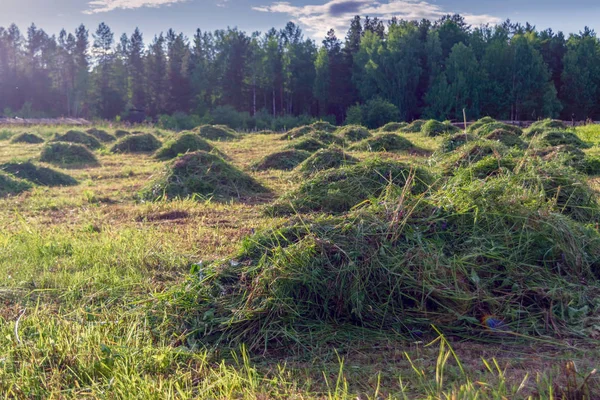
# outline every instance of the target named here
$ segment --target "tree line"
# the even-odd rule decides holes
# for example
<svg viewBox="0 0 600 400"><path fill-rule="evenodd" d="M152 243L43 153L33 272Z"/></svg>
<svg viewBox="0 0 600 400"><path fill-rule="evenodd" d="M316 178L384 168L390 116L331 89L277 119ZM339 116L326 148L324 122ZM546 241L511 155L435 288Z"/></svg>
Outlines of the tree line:
<svg viewBox="0 0 600 400"><path fill-rule="evenodd" d="M149 117L182 113L200 116L223 113L251 116L309 116L372 124L383 113L407 121L419 118L462 119L463 108L471 119L486 115L500 119L527 120L549 117L585 119L600 117L600 43L594 31L588 28L567 38L564 34L507 21L496 26L470 27L460 15L448 15L436 21L383 20L358 16L353 19L346 35L341 40L332 29L319 46L290 21L283 29L249 35L235 28L205 32L198 29L191 39L171 29L156 36L146 46L142 33L136 28L131 35L123 34L117 41L109 26L103 23L92 33L82 24L72 33L62 30L58 36L50 35L32 24L23 34L15 24L0 30L0 114L26 116L66 116L110 119L125 117L133 110L142 110Z"/></svg>

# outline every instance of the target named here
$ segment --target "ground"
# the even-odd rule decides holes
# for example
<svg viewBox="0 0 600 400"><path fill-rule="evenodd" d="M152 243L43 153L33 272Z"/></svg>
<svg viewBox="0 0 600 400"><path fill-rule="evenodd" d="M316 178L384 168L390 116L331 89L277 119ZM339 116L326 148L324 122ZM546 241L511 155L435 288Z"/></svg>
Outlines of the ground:
<svg viewBox="0 0 600 400"><path fill-rule="evenodd" d="M572 392L570 361L575 363L578 387L598 364L600 352L591 341L573 342L567 339L494 337L468 341L446 336L434 343L408 342L386 337L354 344L351 348L284 358L274 354L250 355L242 348L236 350L208 349L167 332L172 331L148 320L155 305L171 287L184 283L192 263L231 256L243 237L280 221L261 212L266 203L298 184L289 171L253 171L252 164L266 155L284 148L288 144L276 135L247 135L238 141L212 143L236 166L253 176L274 193L245 203L181 200L151 203L139 202L137 195L165 165L146 154L114 154L102 150L97 153L101 166L92 169L61 169L81 182L78 186L55 188L40 187L0 201L0 333L0 392L7 398L254 398L342 399L417 398L559 398ZM0 129L0 163L37 158L43 145L10 144L9 135L23 128ZM441 142L441 138L425 138L418 134L405 134L420 149L412 154L387 155L394 158L424 162ZM595 144L587 153L600 154L600 128L584 127L578 130L580 137ZM47 138L67 127L34 127L29 130ZM163 140L173 133L145 128ZM600 181L590 178L594 188L600 189Z"/></svg>

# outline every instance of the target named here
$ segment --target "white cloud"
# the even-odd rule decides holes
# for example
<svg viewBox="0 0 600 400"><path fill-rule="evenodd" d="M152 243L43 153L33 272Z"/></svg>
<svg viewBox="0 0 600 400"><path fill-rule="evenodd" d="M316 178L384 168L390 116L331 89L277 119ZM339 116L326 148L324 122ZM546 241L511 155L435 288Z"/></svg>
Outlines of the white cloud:
<svg viewBox="0 0 600 400"><path fill-rule="evenodd" d="M134 9L144 7L158 7L166 5L170 5L183 2L188 0L94 0L87 2L90 8L83 13L90 14L109 12L118 9Z"/></svg>
<svg viewBox="0 0 600 400"><path fill-rule="evenodd" d="M446 10L437 5L419 0L329 0L325 4L297 6L285 1L274 2L270 5L253 7L254 11L288 14L296 22L304 26L311 35L316 38L323 38L327 31L333 27L339 35L345 33L349 26L350 22L355 15L367 15L385 20L395 17L407 20L415 20L426 19L435 20L447 14L453 14L452 10ZM461 14L469 24L475 25L500 23L500 19L493 16L482 14Z"/></svg>

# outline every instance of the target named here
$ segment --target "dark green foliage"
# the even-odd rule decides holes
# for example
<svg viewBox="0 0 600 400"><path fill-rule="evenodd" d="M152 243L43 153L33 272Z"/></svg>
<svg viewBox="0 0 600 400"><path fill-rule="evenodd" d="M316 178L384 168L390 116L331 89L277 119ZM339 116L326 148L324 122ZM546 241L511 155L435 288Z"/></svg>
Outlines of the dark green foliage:
<svg viewBox="0 0 600 400"><path fill-rule="evenodd" d="M398 132L400 131L407 126L408 126L408 123L404 122L389 122L383 126L378 129L379 132Z"/></svg>
<svg viewBox="0 0 600 400"><path fill-rule="evenodd" d="M162 144L156 137L151 134L138 134L127 136L121 139L111 148L111 152L116 153L149 153L158 150Z"/></svg>
<svg viewBox="0 0 600 400"><path fill-rule="evenodd" d="M497 129L485 136L485 139L499 142L503 144L508 147L514 147L525 148L526 144L520 137L520 136L513 132L503 129Z"/></svg>
<svg viewBox="0 0 600 400"><path fill-rule="evenodd" d="M8 196L15 195L19 194L32 188L32 186L29 182L19 179L17 179L0 171L0 199Z"/></svg>
<svg viewBox="0 0 600 400"><path fill-rule="evenodd" d="M99 164L97 159L93 153L85 146L78 144L57 142L59 143L50 143L45 146L41 154L40 161L51 163L56 165L68 167L87 166L95 166Z"/></svg>
<svg viewBox="0 0 600 400"><path fill-rule="evenodd" d="M446 153L452 152L461 146L469 142L477 140L477 138L471 135L466 134L462 133L458 133L444 138L440 147L441 152Z"/></svg>
<svg viewBox="0 0 600 400"><path fill-rule="evenodd" d="M77 180L68 175L49 168L37 166L28 161L26 162L13 162L0 165L0 170L15 176L15 177L29 181L37 185L53 187L56 186L73 186L78 184Z"/></svg>
<svg viewBox="0 0 600 400"><path fill-rule="evenodd" d="M269 191L251 177L216 155L199 151L180 156L168 166L162 176L158 177L148 188L142 192L142 198L149 200L197 197L202 199L213 198L219 201L224 201L234 198L246 198Z"/></svg>
<svg viewBox="0 0 600 400"><path fill-rule="evenodd" d="M452 134L461 130L449 123L445 123L434 120L429 120L423 124L421 128L421 132L426 136L430 137L434 137L447 134Z"/></svg>
<svg viewBox="0 0 600 400"><path fill-rule="evenodd" d="M335 147L330 147L330 148L317 151L300 164L297 169L298 173L304 176L309 176L321 171L335 168L339 168L346 165L352 165L358 163L359 160L345 153L341 148Z"/></svg>
<svg viewBox="0 0 600 400"><path fill-rule="evenodd" d="M513 125L501 123L502 122L491 122L493 123L482 124L478 129L471 131L481 137L485 137L490 134L497 130L501 130L511 132L517 136L521 136L523 132L520 128Z"/></svg>
<svg viewBox="0 0 600 400"><path fill-rule="evenodd" d="M55 142L60 142L81 144L87 147L92 150L98 149L102 147L102 145L95 137L88 134L80 131L71 130L62 135L58 135L52 140Z"/></svg>
<svg viewBox="0 0 600 400"><path fill-rule="evenodd" d="M105 143L109 142L113 142L117 139L115 137L107 133L106 131L94 128L90 128L85 132L93 136L100 141Z"/></svg>
<svg viewBox="0 0 600 400"><path fill-rule="evenodd" d="M568 145L580 148L589 148L590 146L573 133L568 131L542 131L538 136L536 142L537 143L543 146L551 146Z"/></svg>
<svg viewBox="0 0 600 400"><path fill-rule="evenodd" d="M132 133L128 131L122 130L116 130L115 133L116 138L122 138L122 137L131 135Z"/></svg>
<svg viewBox="0 0 600 400"><path fill-rule="evenodd" d="M399 162L371 159L358 164L321 172L308 181L303 183L298 189L282 196L267 212L278 215L299 212L319 211L324 212L339 213L347 211L356 205L370 198L377 197L390 185L401 189L407 181L411 181L411 192L420 193L426 190L432 182L432 176L422 168L415 168Z"/></svg>
<svg viewBox="0 0 600 400"><path fill-rule="evenodd" d="M314 152L320 149L327 147L327 145L315 138L311 137L304 137L294 142L287 146L288 149L305 150L303 151Z"/></svg>
<svg viewBox="0 0 600 400"><path fill-rule="evenodd" d="M562 121L547 119L539 121L534 123L528 128L526 133L528 137L532 137L538 135L547 131L566 130L567 127Z"/></svg>
<svg viewBox="0 0 600 400"><path fill-rule="evenodd" d="M176 139L172 139L164 143L162 147L156 153L156 158L163 160L171 159L188 152L193 152L199 150L210 152L215 149L212 145L195 133L184 133L177 135Z"/></svg>
<svg viewBox="0 0 600 400"><path fill-rule="evenodd" d="M203 125L196 129L199 135L204 138L209 140L218 141L227 141L236 139L238 136L236 132L230 128L226 126L220 125Z"/></svg>
<svg viewBox="0 0 600 400"><path fill-rule="evenodd" d="M421 132L423 125L428 121L422 120L415 120L408 125L402 128L401 129L402 132L407 133L417 133Z"/></svg>
<svg viewBox="0 0 600 400"><path fill-rule="evenodd" d="M40 137L37 135L29 133L23 133L15 136L11 139L11 143L18 143L37 144L44 143L44 139Z"/></svg>
<svg viewBox="0 0 600 400"><path fill-rule="evenodd" d="M270 169L283 170L292 170L311 156L310 152L302 150L290 149L292 150L286 150L268 155L258 162L253 165L253 170L262 171Z"/></svg>
<svg viewBox="0 0 600 400"><path fill-rule="evenodd" d="M364 140L350 147L350 150L357 151L383 152L406 151L414 149L415 147L412 142L405 138L393 133L386 133L384 134L380 134Z"/></svg>
<svg viewBox="0 0 600 400"><path fill-rule="evenodd" d="M354 142L366 139L372 136L368 129L362 126L358 125L349 125L340 128L336 133L343 138L351 142Z"/></svg>

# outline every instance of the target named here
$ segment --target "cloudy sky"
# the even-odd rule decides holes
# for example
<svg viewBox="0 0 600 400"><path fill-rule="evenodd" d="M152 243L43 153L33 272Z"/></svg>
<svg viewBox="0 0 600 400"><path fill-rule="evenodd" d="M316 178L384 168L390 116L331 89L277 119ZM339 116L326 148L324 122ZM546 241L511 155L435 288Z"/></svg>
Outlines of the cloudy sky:
<svg viewBox="0 0 600 400"><path fill-rule="evenodd" d="M393 16L408 19L435 18L448 13L461 13L470 24L494 23L509 18L514 21L529 22L541 29L549 27L569 33L581 31L585 25L600 29L600 0L572 0L568 2L553 0L333 0L291 0L285 1L263 0L0 0L0 26L6 26L15 21L23 30L33 22L50 33L57 33L62 28L72 31L81 22L93 30L101 22L105 22L119 35L124 32L130 33L137 25L148 38L171 27L190 35L198 28L206 31L232 26L247 31L265 31L272 27L281 27L289 20L299 23L308 35L320 41L328 28L337 28L340 37L344 36L349 20L355 15L369 15L387 19Z"/></svg>

